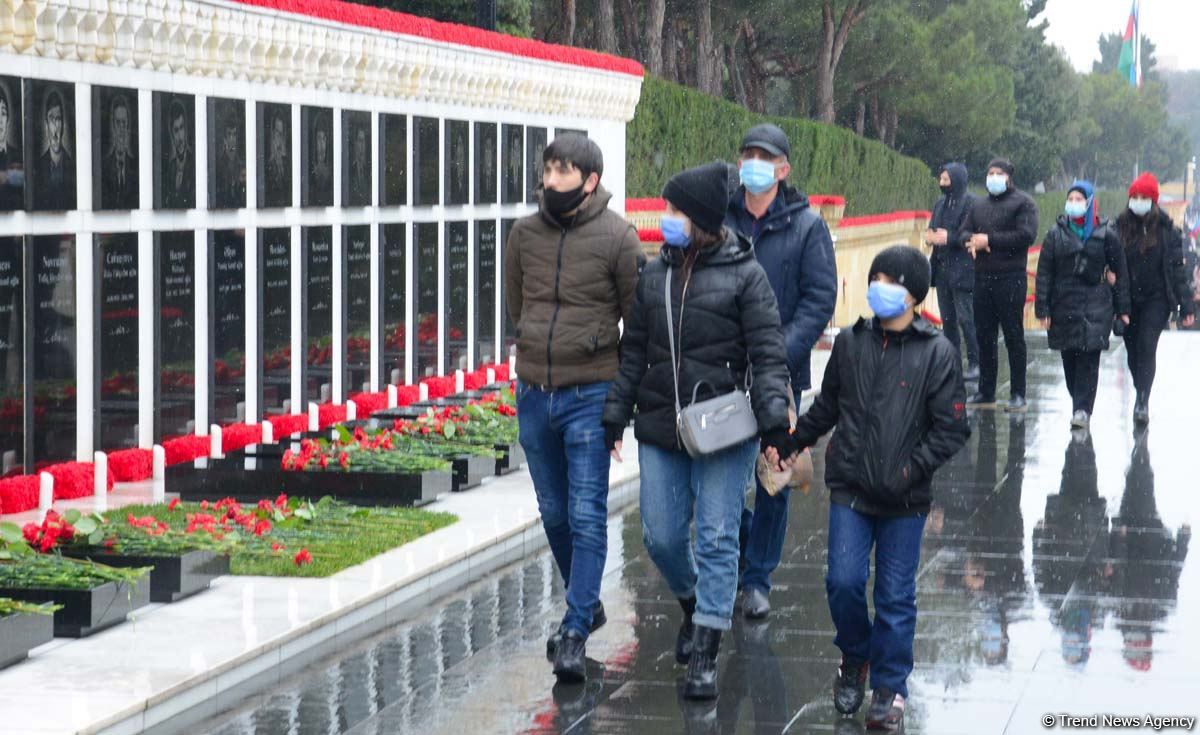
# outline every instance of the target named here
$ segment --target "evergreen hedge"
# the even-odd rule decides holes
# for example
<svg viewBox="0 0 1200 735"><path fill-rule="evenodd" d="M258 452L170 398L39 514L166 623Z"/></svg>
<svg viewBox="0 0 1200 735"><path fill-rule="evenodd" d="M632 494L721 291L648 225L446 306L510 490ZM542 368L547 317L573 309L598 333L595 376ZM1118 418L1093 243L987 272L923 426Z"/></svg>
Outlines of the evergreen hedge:
<svg viewBox="0 0 1200 735"><path fill-rule="evenodd" d="M1064 213L1067 190L1046 192L1039 194L1031 194L1039 208L1039 228L1037 242L1042 242L1046 233L1053 227L1058 217ZM1124 190L1103 190L1096 194L1101 219L1115 220L1127 206L1128 196Z"/></svg>
<svg viewBox="0 0 1200 735"><path fill-rule="evenodd" d="M737 105L658 78L646 76L634 120L627 126L627 195L631 197L658 197L667 180L680 170L717 159L736 161L741 138L750 127L761 122L773 122L785 131L791 144L792 175L788 181L808 193L845 196L847 216L906 210L929 210L940 194L930 169L920 160L898 154L879 142L860 137L847 129L800 119L756 115Z"/></svg>

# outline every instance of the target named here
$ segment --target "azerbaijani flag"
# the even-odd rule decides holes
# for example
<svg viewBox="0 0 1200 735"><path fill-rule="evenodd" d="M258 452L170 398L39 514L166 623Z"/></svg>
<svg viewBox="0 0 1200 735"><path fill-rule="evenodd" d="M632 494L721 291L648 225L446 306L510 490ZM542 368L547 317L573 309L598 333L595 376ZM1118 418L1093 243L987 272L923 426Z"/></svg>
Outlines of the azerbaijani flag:
<svg viewBox="0 0 1200 735"><path fill-rule="evenodd" d="M1140 87L1142 82L1141 53L1141 39L1139 19L1140 13L1140 0L1134 0L1123 37L1123 42L1118 64L1118 70L1129 82L1131 86Z"/></svg>

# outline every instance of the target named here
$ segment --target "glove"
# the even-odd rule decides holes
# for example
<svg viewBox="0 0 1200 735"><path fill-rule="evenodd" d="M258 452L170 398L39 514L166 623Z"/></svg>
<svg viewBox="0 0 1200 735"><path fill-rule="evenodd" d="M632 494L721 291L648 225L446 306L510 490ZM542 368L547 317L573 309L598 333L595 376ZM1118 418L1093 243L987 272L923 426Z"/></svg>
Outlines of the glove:
<svg viewBox="0 0 1200 735"><path fill-rule="evenodd" d="M780 428L764 432L761 439L761 447L764 452L771 447L778 452L781 461L785 461L801 450L788 429Z"/></svg>
<svg viewBox="0 0 1200 735"><path fill-rule="evenodd" d="M606 449L610 452L614 451L616 443L622 440L625 427L621 425L609 423L604 423L605 439L605 443Z"/></svg>

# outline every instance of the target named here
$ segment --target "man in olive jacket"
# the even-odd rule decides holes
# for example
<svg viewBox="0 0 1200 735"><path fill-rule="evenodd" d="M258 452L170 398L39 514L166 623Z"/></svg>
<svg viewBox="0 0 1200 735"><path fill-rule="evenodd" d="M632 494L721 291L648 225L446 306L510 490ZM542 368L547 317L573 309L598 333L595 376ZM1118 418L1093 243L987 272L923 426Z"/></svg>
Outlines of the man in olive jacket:
<svg viewBox="0 0 1200 735"><path fill-rule="evenodd" d="M619 320L629 317L636 290L642 248L634 227L607 206L612 196L599 185L603 167L602 153L596 143L580 134L563 134L545 149L540 211L514 224L504 258L504 287L508 311L516 328L519 437L528 459L544 530L567 591L567 611L557 632L547 641L547 653L560 680L577 681L584 679L584 649L587 636L607 620L598 595L607 552L607 500L610 459L601 418L609 386L618 371Z"/></svg>

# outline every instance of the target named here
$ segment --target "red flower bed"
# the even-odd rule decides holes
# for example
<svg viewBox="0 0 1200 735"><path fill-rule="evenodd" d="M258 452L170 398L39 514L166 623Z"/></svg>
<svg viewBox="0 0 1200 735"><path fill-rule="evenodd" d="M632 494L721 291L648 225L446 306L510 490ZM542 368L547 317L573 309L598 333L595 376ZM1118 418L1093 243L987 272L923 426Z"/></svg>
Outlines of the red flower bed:
<svg viewBox="0 0 1200 735"><path fill-rule="evenodd" d="M0 480L0 514L9 514L22 512L34 509L38 506L40 482L37 475L23 475Z"/></svg>
<svg viewBox="0 0 1200 735"><path fill-rule="evenodd" d="M454 376L428 378L420 382L428 387L428 399L433 400L451 395L455 393L456 383Z"/></svg>
<svg viewBox="0 0 1200 735"><path fill-rule="evenodd" d="M464 390L471 391L479 390L487 385L486 376L486 370L482 368L473 372L464 374Z"/></svg>
<svg viewBox="0 0 1200 735"><path fill-rule="evenodd" d="M270 416L266 419L272 424L273 431L273 435L276 441L296 433L307 431L308 427L308 415L300 414L282 415Z"/></svg>
<svg viewBox="0 0 1200 735"><path fill-rule="evenodd" d="M345 405L327 404L318 405L318 429L324 429L346 421L347 410Z"/></svg>
<svg viewBox="0 0 1200 735"><path fill-rule="evenodd" d="M44 471L54 476L54 499L70 499L93 496L94 492L94 465L90 463L74 462L68 462L47 467ZM112 470L109 466L107 480L107 491L112 492L115 482Z"/></svg>
<svg viewBox="0 0 1200 735"><path fill-rule="evenodd" d="M150 479L153 471L153 454L151 450L135 448L108 453L108 467L117 482L133 482Z"/></svg>
<svg viewBox="0 0 1200 735"><path fill-rule="evenodd" d="M505 382L510 380L510 373L508 363L496 363L498 364L484 365L481 369L486 373L487 368L495 371L496 382Z"/></svg>
<svg viewBox="0 0 1200 735"><path fill-rule="evenodd" d="M356 414L357 418L362 419L369 417L373 413L387 409L388 405L387 392L380 392L378 393L358 393L350 396L350 400L354 401L356 405Z"/></svg>
<svg viewBox="0 0 1200 735"><path fill-rule="evenodd" d="M403 386L397 386L397 390L398 396L397 405L401 407L407 406L418 401L420 397L419 387L415 385L405 385Z"/></svg>
<svg viewBox="0 0 1200 735"><path fill-rule="evenodd" d="M192 461L199 458L208 457L210 452L211 440L207 437L188 435L168 440L163 443L165 454L165 465L170 466Z"/></svg>
<svg viewBox="0 0 1200 735"><path fill-rule="evenodd" d="M222 428L222 452L226 453L238 450L250 445L261 442L262 436L262 426L257 424L235 424Z"/></svg>

